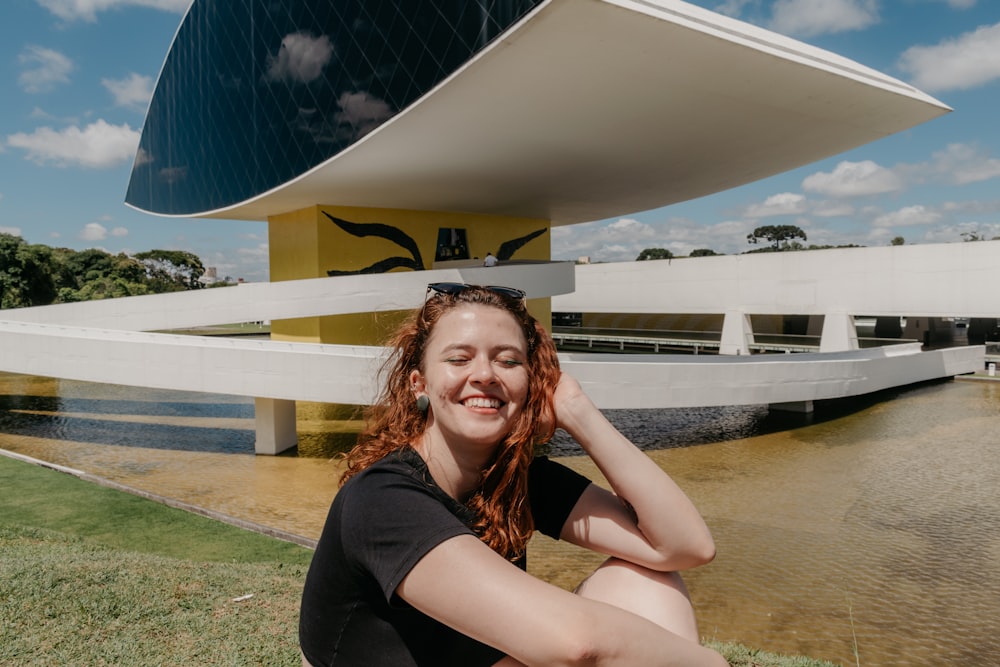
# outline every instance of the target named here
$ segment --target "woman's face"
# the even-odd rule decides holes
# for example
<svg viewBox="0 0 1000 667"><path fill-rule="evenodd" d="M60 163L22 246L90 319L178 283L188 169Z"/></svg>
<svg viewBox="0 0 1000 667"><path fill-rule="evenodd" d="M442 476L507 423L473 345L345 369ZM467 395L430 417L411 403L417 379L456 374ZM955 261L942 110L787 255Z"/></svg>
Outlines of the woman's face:
<svg viewBox="0 0 1000 667"><path fill-rule="evenodd" d="M439 319L429 338L424 352L423 371L411 371L411 383L418 393L426 393L431 400L426 431L431 437L440 436L450 445L495 446L511 429L515 420L524 407L528 395L527 342L513 314L497 308L467 303L453 309Z"/></svg>

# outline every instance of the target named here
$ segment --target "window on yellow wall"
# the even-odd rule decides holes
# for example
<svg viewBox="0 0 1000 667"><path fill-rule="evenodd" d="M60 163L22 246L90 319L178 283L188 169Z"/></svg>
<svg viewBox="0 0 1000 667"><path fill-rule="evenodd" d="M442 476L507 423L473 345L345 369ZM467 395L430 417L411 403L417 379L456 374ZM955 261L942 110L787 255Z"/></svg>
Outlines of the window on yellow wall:
<svg viewBox="0 0 1000 667"><path fill-rule="evenodd" d="M435 261L442 261L466 259L470 258L469 254L466 231L464 228L439 228L437 244L435 255Z"/></svg>

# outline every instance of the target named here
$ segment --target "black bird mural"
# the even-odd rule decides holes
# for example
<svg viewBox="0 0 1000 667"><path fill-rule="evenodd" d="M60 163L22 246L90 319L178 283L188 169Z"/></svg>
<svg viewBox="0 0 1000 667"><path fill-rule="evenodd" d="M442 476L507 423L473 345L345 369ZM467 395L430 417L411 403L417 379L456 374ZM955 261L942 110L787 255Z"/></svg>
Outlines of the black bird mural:
<svg viewBox="0 0 1000 667"><path fill-rule="evenodd" d="M410 257L397 256L389 257L357 270L340 270L332 269L327 271L328 276L358 275L384 273L395 268L408 268L415 271L426 270L417 243L407 234L398 228L381 223L356 223L339 218L323 211L324 215L345 232L359 238L374 236L384 238L409 251ZM510 260L519 249L532 240L544 234L547 230L542 228L521 237L503 242L496 253L496 257L501 261Z"/></svg>
<svg viewBox="0 0 1000 667"><path fill-rule="evenodd" d="M399 256L386 258L360 270L347 271L331 270L326 271L329 276L358 275L384 273L394 268L409 268L415 271L425 270L419 248L414 240L408 235L397 228L381 223L355 223L335 217L324 211L323 213L335 224L349 234L358 237L374 236L384 238L409 251L410 257Z"/></svg>

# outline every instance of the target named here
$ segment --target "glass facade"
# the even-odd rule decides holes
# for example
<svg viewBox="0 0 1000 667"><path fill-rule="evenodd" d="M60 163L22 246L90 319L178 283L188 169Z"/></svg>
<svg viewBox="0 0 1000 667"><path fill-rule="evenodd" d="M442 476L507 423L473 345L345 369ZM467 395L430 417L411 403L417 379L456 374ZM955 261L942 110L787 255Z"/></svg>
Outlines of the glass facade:
<svg viewBox="0 0 1000 667"><path fill-rule="evenodd" d="M164 215L192 215L235 205L274 188L328 160L401 111L457 69L542 0L196 0L183 21L165 61L148 113L125 200L136 208Z"/></svg>

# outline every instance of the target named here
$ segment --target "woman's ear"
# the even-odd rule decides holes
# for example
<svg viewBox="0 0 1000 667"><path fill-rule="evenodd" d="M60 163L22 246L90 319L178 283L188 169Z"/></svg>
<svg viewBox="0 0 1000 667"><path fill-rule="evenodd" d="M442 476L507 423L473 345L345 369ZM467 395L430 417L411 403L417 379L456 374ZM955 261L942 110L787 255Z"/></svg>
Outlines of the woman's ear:
<svg viewBox="0 0 1000 667"><path fill-rule="evenodd" d="M409 381L411 390L415 397L425 392L425 383L421 372L417 369L413 369L409 374Z"/></svg>

